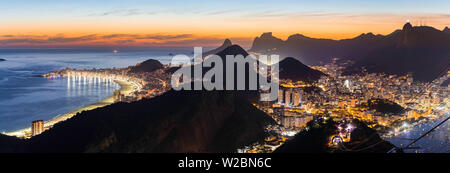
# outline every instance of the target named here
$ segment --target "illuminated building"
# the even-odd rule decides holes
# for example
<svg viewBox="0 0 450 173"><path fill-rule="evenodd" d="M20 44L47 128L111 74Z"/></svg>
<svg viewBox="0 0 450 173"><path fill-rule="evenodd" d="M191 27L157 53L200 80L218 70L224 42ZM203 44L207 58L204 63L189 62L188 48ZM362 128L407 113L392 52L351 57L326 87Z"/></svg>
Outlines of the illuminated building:
<svg viewBox="0 0 450 173"><path fill-rule="evenodd" d="M356 99L352 99L351 102L351 106L354 107L358 104L358 100Z"/></svg>
<svg viewBox="0 0 450 173"><path fill-rule="evenodd" d="M295 90L292 95L293 99L292 97L293 101L293 106L298 106L300 103L300 99L301 95L300 97L300 92L299 90Z"/></svg>
<svg viewBox="0 0 450 173"><path fill-rule="evenodd" d="M350 82L347 78L347 80L345 80L345 87L348 89L350 89Z"/></svg>
<svg viewBox="0 0 450 173"><path fill-rule="evenodd" d="M32 136L38 135L42 133L44 129L44 121L42 120L35 120L37 121L33 121L31 125L31 128Z"/></svg>
<svg viewBox="0 0 450 173"><path fill-rule="evenodd" d="M340 108L345 108L346 106L346 101L339 101L338 106Z"/></svg>
<svg viewBox="0 0 450 173"><path fill-rule="evenodd" d="M411 74L408 74L407 76L406 83L409 85L411 85L413 81L413 78Z"/></svg>
<svg viewBox="0 0 450 173"><path fill-rule="evenodd" d="M119 91L121 90L115 90L114 93L114 99L116 102L120 102L124 101L125 97L126 96Z"/></svg>
<svg viewBox="0 0 450 173"><path fill-rule="evenodd" d="M305 127L308 122L314 119L314 117L309 115L293 115L291 116L283 116L281 120L282 125L287 128L300 128ZM287 115L289 115L288 113Z"/></svg>
<svg viewBox="0 0 450 173"><path fill-rule="evenodd" d="M285 105L290 105L291 103L291 99L292 89L291 88L287 88L285 92Z"/></svg>
<svg viewBox="0 0 450 173"><path fill-rule="evenodd" d="M278 97L278 102L281 103L283 102L283 95L284 97L283 93L283 89L280 88L279 90Z"/></svg>

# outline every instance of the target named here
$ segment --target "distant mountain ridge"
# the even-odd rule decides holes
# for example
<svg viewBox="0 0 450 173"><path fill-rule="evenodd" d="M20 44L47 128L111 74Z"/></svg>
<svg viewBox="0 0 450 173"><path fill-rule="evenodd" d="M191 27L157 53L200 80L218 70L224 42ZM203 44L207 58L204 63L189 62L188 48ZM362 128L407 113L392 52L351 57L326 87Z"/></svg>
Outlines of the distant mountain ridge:
<svg viewBox="0 0 450 173"><path fill-rule="evenodd" d="M365 33L351 39L336 40L311 38L300 34L295 34L290 36L284 41L275 37L270 33L265 33L255 39L252 46L249 51L268 54L278 54L282 57L295 57L306 64L311 65L319 64L322 62L329 62L332 58L337 57L346 60L351 60L356 62L354 66L348 68L347 71L360 71L361 67L366 67L369 72L383 72L395 74L404 74L409 72L413 73L415 79L422 81L429 81L440 71L444 68L450 58L450 36L448 27L441 31L429 26L413 26L408 22L402 28L387 35L375 35L372 33Z"/></svg>
<svg viewBox="0 0 450 173"><path fill-rule="evenodd" d="M250 50L251 51L264 51L271 50L274 48L279 48L284 45L284 41L278 38L277 38L272 35L272 32L266 32L268 33L263 33L260 37L256 37L254 40L252 47Z"/></svg>
<svg viewBox="0 0 450 173"><path fill-rule="evenodd" d="M301 62L291 57L286 57L279 62L279 67L280 75L279 77L283 79L289 79L295 81L299 81L312 82L318 80L321 76L325 75L325 74L317 70L312 69ZM204 57L208 55L215 54L223 58L225 63L225 55L242 55L245 57L250 54L238 45L232 45L230 40L226 39L223 44L219 47L208 52L204 53ZM272 33L264 33L261 38L273 39L274 44L279 44L279 40L272 36ZM279 57L282 58L284 57Z"/></svg>
<svg viewBox="0 0 450 173"><path fill-rule="evenodd" d="M279 62L279 77L282 79L289 79L293 81L302 81L310 83L315 81L325 74L317 70L312 69L299 61L291 57L288 57ZM225 87L227 81L225 81L228 75L234 74L234 87L237 88L238 71L236 65L232 74L227 69L227 62L226 55L234 55L232 56L241 55L245 58L250 54L238 45L232 45L228 46L221 51L215 54L222 59L223 78L224 79L223 83ZM235 91L252 102L256 102L259 98L259 91L257 90L249 90L250 85L249 72L251 70L257 73L256 69L249 69L249 65L246 63L245 68L244 80L245 80L244 90ZM212 67L208 67L202 66L202 71L203 75L210 70L215 67L216 64L213 64ZM181 67L173 67L168 69L167 73L172 73L178 70ZM195 78L194 77L194 66L199 66L203 64L197 64L191 67L191 79ZM223 46L228 44L224 44L222 46L214 50L219 50L225 46ZM260 86L257 80L257 88L258 90ZM194 88L193 83L191 83L191 88ZM258 63L263 63L256 60L254 60Z"/></svg>
<svg viewBox="0 0 450 173"><path fill-rule="evenodd" d="M447 27L446 26L443 30L444 33L449 33L450 35L450 29Z"/></svg>

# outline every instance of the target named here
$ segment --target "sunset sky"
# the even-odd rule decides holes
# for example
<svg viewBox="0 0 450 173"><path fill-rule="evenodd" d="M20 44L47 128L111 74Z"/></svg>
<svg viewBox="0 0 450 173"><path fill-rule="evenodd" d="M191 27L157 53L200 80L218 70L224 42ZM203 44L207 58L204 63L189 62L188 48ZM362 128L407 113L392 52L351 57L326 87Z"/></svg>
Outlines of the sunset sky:
<svg viewBox="0 0 450 173"><path fill-rule="evenodd" d="M362 33L371 32L378 34L387 34L401 27L409 19L413 25L422 24L432 26L441 30L446 26L450 26L450 0L398 0L394 2L389 0L368 1L358 0L337 1L333 0L319 1L283 0L271 1L267 0L249 1L238 0L216 1L211 0L199 1L186 1L102 0L72 0L15 0L6 2L0 0L0 48L17 47L81 47L85 46L112 47L176 47L213 46L221 44L223 39L230 38L235 43L249 47L254 37L258 36L265 32L273 32L274 36L285 39L292 34L299 33L312 37L338 39L354 37Z"/></svg>

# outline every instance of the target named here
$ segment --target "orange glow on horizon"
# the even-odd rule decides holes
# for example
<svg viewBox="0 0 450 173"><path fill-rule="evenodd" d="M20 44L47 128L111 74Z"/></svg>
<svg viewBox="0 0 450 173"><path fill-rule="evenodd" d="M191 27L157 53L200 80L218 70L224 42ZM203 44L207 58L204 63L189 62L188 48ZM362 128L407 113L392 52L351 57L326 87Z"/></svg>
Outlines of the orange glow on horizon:
<svg viewBox="0 0 450 173"><path fill-rule="evenodd" d="M387 35L397 29L401 29L406 20L404 16L373 15L364 17L338 17L334 16L318 18L314 17L300 17L270 18L264 20L258 19L236 18L217 20L206 19L202 20L179 20L175 19L161 20L150 20L146 23L141 20L76 20L13 22L9 22L8 26L0 31L0 47L42 46L46 47L59 46L161 46L169 47L173 46L177 47L208 46L219 46L225 38L230 38L233 43L246 47L250 47L254 38L265 32L272 32L275 37L285 40L291 35L297 33L314 38L322 38L339 40L353 38L363 33L371 32L375 34ZM441 30L448 24L448 16L429 18L428 25ZM106 37L112 35L124 35L111 38ZM19 39L30 39L27 41L19 42ZM417 25L414 20L410 20L413 25ZM48 39L59 38L52 42Z"/></svg>

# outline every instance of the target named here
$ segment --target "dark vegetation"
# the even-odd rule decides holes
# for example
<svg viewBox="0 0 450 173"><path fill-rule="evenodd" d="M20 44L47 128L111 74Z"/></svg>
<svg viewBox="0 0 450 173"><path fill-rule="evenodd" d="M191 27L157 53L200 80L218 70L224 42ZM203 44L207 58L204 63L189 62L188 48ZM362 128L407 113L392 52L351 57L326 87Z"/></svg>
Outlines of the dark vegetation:
<svg viewBox="0 0 450 173"><path fill-rule="evenodd" d="M288 141L277 149L274 153L360 153L386 153L395 146L379 137L376 131L368 127L362 122L358 120L352 120L352 123L355 127L351 134L351 140L348 142L344 142L341 147L329 147L328 145L330 137L338 131L336 122L330 118L328 119L318 119L308 122L306 128L309 130L304 130L300 132L292 139Z"/></svg>
<svg viewBox="0 0 450 173"><path fill-rule="evenodd" d="M399 114L404 112L405 110L404 108L396 103L389 100L383 99L370 99L365 103L360 106L367 107L371 110L375 110L377 112L387 114L391 113L392 114Z"/></svg>

